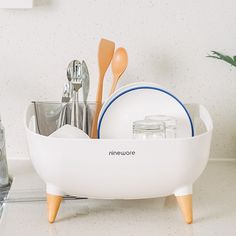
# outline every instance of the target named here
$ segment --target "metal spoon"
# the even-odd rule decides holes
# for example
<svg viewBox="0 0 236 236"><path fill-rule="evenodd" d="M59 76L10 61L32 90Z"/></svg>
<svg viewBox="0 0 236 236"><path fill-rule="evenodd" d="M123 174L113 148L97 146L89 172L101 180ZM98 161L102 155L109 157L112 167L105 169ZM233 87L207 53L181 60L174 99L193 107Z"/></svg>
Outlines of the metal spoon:
<svg viewBox="0 0 236 236"><path fill-rule="evenodd" d="M87 122L88 124L87 117L87 101L89 90L90 85L90 81L88 69L86 64L85 61L82 61L82 82L83 100L83 105L84 103L83 110L83 131L88 134L88 129Z"/></svg>

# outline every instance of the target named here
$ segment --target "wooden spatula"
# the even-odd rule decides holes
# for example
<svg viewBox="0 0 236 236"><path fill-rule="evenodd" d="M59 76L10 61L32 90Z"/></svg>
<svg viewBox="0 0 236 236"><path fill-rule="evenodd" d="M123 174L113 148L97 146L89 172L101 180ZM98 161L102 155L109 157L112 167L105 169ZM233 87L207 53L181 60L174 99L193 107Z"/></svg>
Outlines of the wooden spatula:
<svg viewBox="0 0 236 236"><path fill-rule="evenodd" d="M95 114L93 120L91 132L91 138L97 138L97 125L99 113L101 109L102 105L103 84L105 74L111 62L114 52L115 47L115 43L111 41L105 39L101 39L99 46L98 55L99 74L99 78L97 90L96 101L96 105Z"/></svg>

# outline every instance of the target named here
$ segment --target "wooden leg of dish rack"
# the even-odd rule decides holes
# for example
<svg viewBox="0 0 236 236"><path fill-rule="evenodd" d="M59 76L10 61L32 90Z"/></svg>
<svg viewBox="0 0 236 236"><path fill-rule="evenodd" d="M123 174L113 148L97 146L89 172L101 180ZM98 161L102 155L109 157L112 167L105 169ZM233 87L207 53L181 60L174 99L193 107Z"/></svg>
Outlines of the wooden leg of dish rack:
<svg viewBox="0 0 236 236"><path fill-rule="evenodd" d="M185 223L191 224L193 219L192 214L192 194L188 194L190 195L178 196L176 196L177 201L182 212L185 220L187 222Z"/></svg>
<svg viewBox="0 0 236 236"><path fill-rule="evenodd" d="M51 224L52 223L55 221L58 211L59 208L63 197L61 196L54 195L48 194L47 195L48 214L48 220Z"/></svg>

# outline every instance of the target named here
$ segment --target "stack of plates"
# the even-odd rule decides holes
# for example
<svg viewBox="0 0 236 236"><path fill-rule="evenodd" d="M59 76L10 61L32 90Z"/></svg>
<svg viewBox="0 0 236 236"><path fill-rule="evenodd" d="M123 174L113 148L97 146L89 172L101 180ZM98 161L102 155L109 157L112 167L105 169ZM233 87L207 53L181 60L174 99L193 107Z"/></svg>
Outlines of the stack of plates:
<svg viewBox="0 0 236 236"><path fill-rule="evenodd" d="M108 99L104 104L100 113L98 124L98 138L113 139L131 139L133 134L132 125L134 121L144 119L148 115L165 115L175 117L177 121L176 137L179 138L194 136L193 124L189 113L181 101L175 96L167 90L156 84L152 83L141 82L124 86L119 89L113 94Z"/></svg>

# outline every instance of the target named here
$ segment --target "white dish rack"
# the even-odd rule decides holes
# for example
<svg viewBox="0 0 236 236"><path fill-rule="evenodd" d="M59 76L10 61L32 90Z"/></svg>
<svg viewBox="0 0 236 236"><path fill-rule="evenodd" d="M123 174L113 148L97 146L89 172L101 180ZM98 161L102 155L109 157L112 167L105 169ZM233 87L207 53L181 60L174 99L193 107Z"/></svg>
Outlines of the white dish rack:
<svg viewBox="0 0 236 236"><path fill-rule="evenodd" d="M213 126L211 117L204 106L196 104L187 104L186 106L194 123L195 133L194 137L171 139L145 140L121 139L75 139L55 138L47 136L56 129L56 124L61 107L59 103L33 103L28 106L25 117L25 123L30 155L34 168L47 185L49 222L54 222L61 200L64 195L72 195L80 197L103 199L135 199L152 198L171 195L175 195L182 211L186 222L191 224L192 220L192 185L203 171L208 161L210 149ZM93 108L94 104L88 104L90 122L93 115Z"/></svg>

